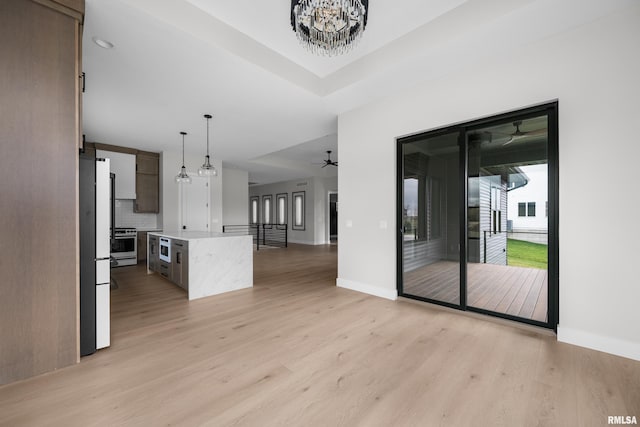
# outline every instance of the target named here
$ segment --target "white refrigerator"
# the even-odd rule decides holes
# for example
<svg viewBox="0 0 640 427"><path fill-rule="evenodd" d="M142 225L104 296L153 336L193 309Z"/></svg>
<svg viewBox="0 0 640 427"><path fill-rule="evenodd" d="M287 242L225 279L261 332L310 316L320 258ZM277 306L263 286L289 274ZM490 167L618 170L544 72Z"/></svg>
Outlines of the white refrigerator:
<svg viewBox="0 0 640 427"><path fill-rule="evenodd" d="M95 260L96 282L96 349L110 346L110 263L111 241L111 198L110 159L96 159L96 208L95 213L96 235L96 255Z"/></svg>

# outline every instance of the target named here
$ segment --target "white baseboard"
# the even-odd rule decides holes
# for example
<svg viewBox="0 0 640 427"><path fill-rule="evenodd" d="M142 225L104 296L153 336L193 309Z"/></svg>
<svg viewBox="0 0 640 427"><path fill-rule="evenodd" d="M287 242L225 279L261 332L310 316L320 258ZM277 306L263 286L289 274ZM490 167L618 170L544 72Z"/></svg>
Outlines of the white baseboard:
<svg viewBox="0 0 640 427"><path fill-rule="evenodd" d="M349 280L345 279L337 278L336 281L336 285L339 287L352 290L387 299L396 301L398 296L396 289L391 290L371 285Z"/></svg>
<svg viewBox="0 0 640 427"><path fill-rule="evenodd" d="M328 244L325 242L318 242L310 241L296 240L288 239L288 243L299 244L315 246Z"/></svg>
<svg viewBox="0 0 640 427"><path fill-rule="evenodd" d="M314 245L314 242L312 241L306 241L300 240L288 239L288 243L298 244L309 245Z"/></svg>
<svg viewBox="0 0 640 427"><path fill-rule="evenodd" d="M558 341L596 350L640 361L640 343L633 342L599 335L575 329L565 328L558 326L557 331Z"/></svg>

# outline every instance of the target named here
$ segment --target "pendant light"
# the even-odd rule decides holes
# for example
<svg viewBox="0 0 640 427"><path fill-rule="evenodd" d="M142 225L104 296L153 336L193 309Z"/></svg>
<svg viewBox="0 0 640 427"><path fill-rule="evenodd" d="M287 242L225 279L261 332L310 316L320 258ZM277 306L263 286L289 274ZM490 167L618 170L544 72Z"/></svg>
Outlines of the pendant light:
<svg viewBox="0 0 640 427"><path fill-rule="evenodd" d="M180 183L189 184L191 183L191 179L187 173L186 174L186 169L184 163L184 139L187 134L185 131L179 133L182 135L182 166L180 172L175 178L176 183Z"/></svg>
<svg viewBox="0 0 640 427"><path fill-rule="evenodd" d="M204 117L207 121L207 150L204 164L199 168L198 172L199 176L217 176L217 171L215 167L210 164L209 147L209 120L213 117L209 114L205 114Z"/></svg>

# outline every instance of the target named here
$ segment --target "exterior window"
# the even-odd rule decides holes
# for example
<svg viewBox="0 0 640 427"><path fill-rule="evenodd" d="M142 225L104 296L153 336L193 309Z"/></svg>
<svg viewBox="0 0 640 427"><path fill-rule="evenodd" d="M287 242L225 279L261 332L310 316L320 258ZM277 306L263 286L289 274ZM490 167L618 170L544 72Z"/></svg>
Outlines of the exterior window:
<svg viewBox="0 0 640 427"><path fill-rule="evenodd" d="M287 193L276 194L276 221L278 225L285 225L287 222Z"/></svg>
<svg viewBox="0 0 640 427"><path fill-rule="evenodd" d="M521 217L535 217L536 215L536 202L526 202L528 203L520 202L522 203L518 203L518 216Z"/></svg>
<svg viewBox="0 0 640 427"><path fill-rule="evenodd" d="M531 217L535 217L536 215L536 203L534 202L528 202L527 216Z"/></svg>
<svg viewBox="0 0 640 427"><path fill-rule="evenodd" d="M293 208L292 206L293 214L293 219L292 230L305 230L305 192L303 191L292 193L293 203Z"/></svg>
<svg viewBox="0 0 640 427"><path fill-rule="evenodd" d="M491 231L495 234L501 232L501 189L497 187L491 187L491 194L490 192L491 200L491 221L492 219L491 227Z"/></svg>
<svg viewBox="0 0 640 427"><path fill-rule="evenodd" d="M250 220L251 224L257 224L258 222L258 215L259 217L258 206L259 200L257 196L255 197L251 197L250 200Z"/></svg>
<svg viewBox="0 0 640 427"><path fill-rule="evenodd" d="M266 224L271 224L272 222L271 214L272 210L272 204L271 206L272 196L270 195L264 195L266 196L262 196L263 206L263 223Z"/></svg>

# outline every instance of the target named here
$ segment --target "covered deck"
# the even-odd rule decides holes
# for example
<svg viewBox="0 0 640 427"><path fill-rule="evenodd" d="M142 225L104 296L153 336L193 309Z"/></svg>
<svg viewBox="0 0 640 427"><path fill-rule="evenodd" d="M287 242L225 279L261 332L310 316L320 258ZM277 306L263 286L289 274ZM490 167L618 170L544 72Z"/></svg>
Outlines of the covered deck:
<svg viewBox="0 0 640 427"><path fill-rule="evenodd" d="M547 322L547 295L548 271L541 269L477 263L469 263L467 271L468 281L467 305L473 307L542 322ZM404 273L404 293L454 304L459 304L460 283L459 278L459 263L452 261L440 261Z"/></svg>

